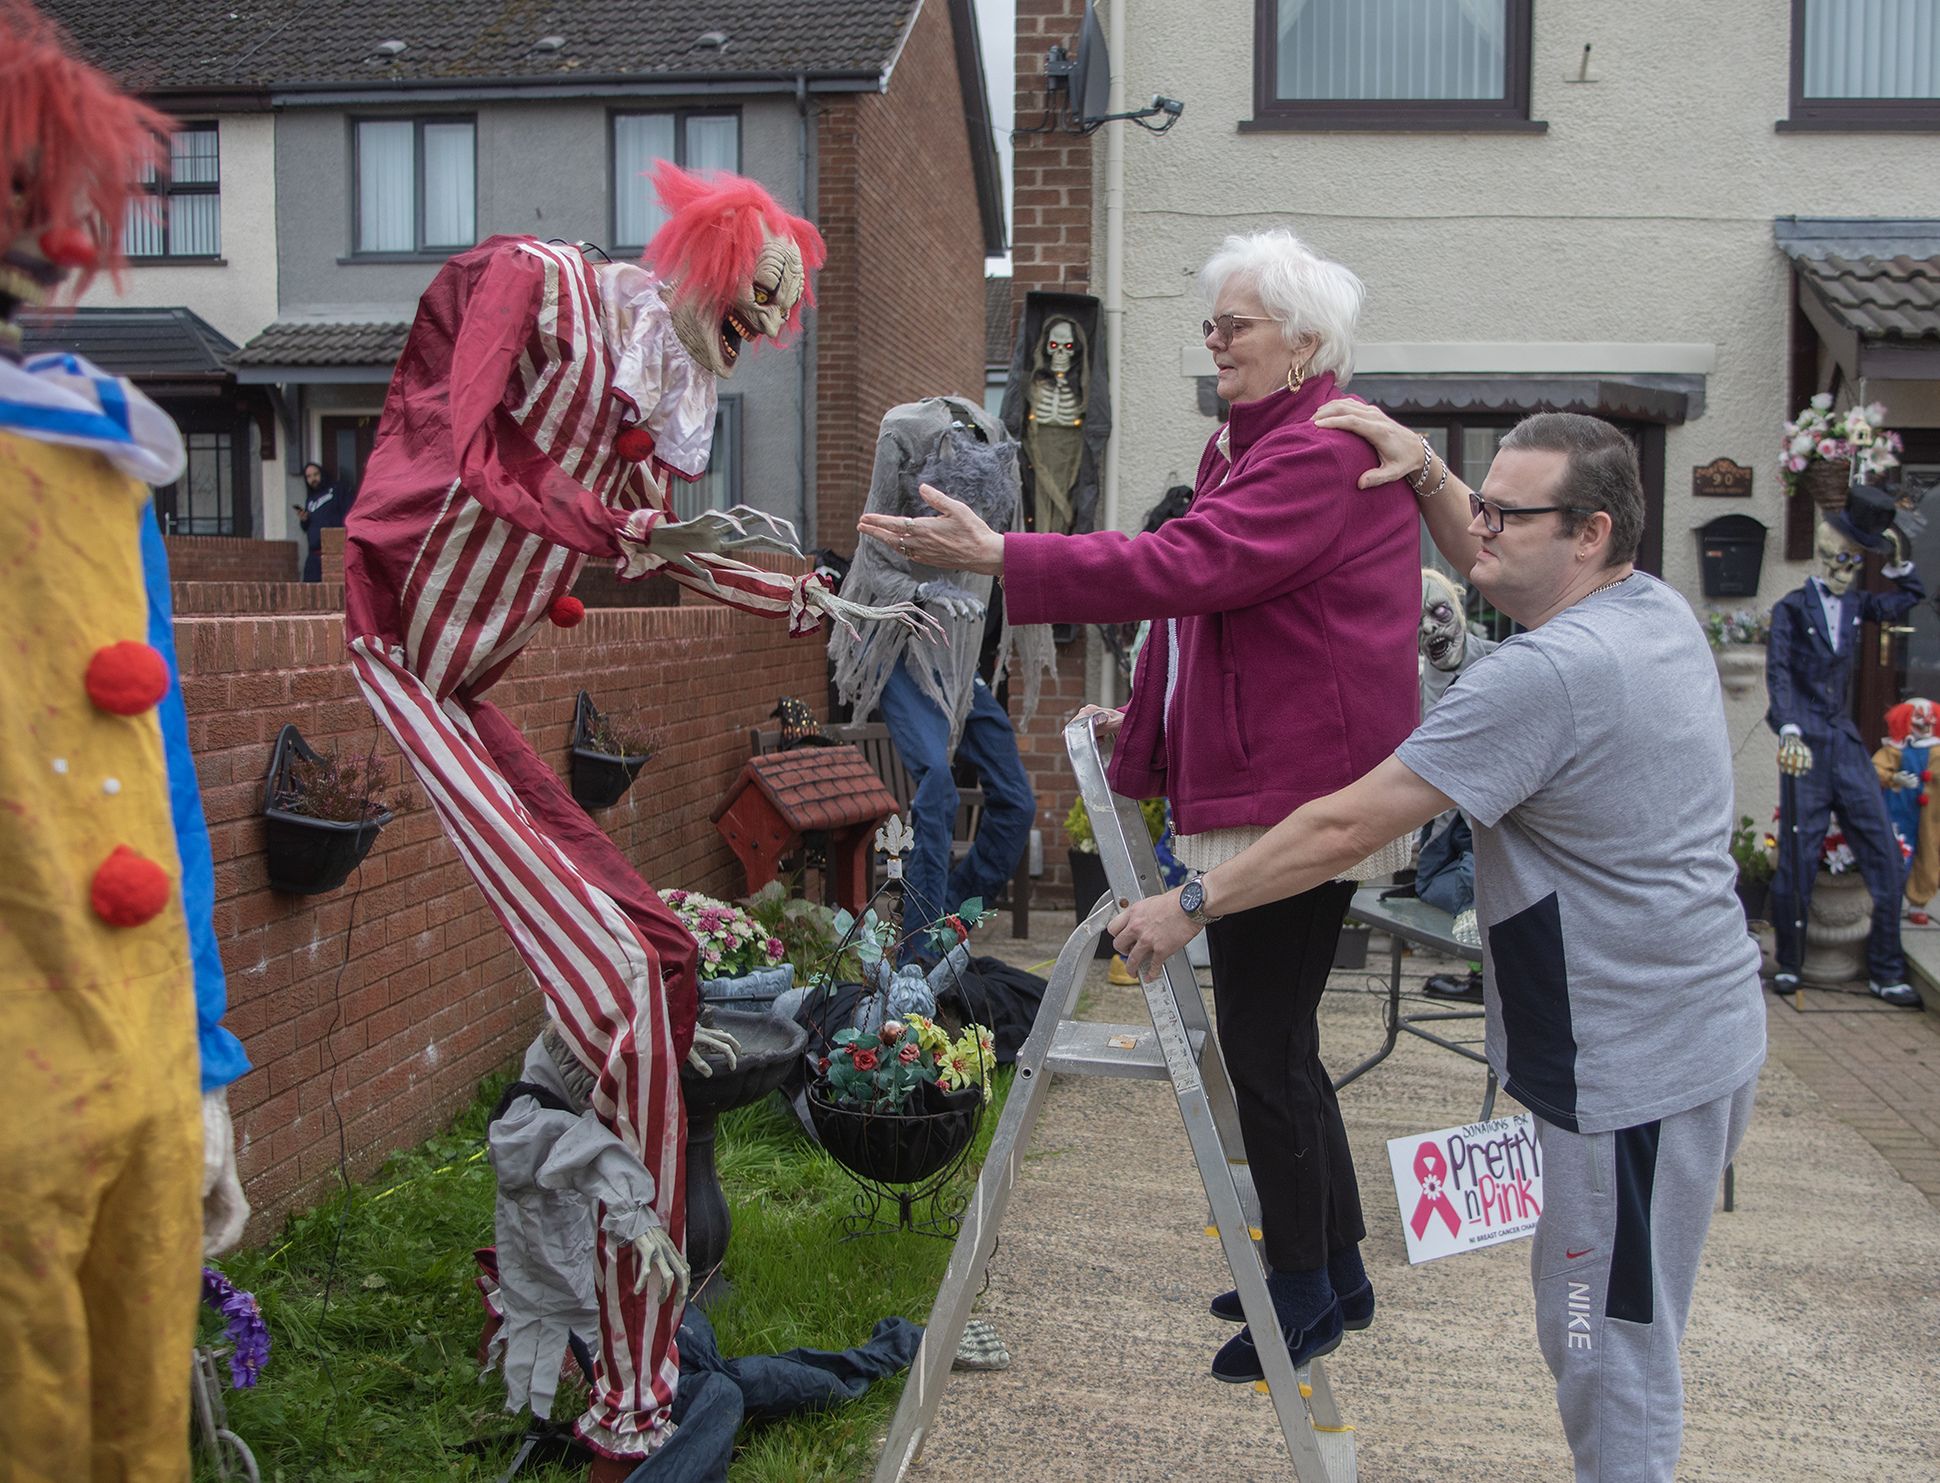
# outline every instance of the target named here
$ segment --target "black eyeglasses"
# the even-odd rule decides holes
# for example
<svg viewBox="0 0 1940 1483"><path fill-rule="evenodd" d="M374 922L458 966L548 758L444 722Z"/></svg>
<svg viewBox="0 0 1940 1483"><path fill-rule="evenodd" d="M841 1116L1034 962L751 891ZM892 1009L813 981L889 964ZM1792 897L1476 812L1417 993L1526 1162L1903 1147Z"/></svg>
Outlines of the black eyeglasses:
<svg viewBox="0 0 1940 1483"><path fill-rule="evenodd" d="M1202 338L1212 338L1216 329L1221 340L1230 344L1241 325L1271 322L1266 316L1249 316L1227 313L1202 321Z"/></svg>
<svg viewBox="0 0 1940 1483"><path fill-rule="evenodd" d="M1477 515L1482 515L1485 531L1490 534L1499 534L1503 531L1505 517L1511 515L1530 515L1548 513L1568 513L1587 515L1597 511L1583 507L1561 505L1541 507L1507 506L1483 499L1471 490L1469 497L1472 519Z"/></svg>

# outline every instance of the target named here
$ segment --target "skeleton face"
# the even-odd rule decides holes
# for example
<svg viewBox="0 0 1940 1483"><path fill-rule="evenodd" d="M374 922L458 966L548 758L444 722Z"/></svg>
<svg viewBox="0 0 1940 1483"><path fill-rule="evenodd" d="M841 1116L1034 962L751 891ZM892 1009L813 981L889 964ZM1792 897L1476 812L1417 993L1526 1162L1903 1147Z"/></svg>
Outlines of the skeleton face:
<svg viewBox="0 0 1940 1483"><path fill-rule="evenodd" d="M1075 326L1067 320L1057 320L1049 326L1046 333L1047 362L1053 373L1062 376L1070 371L1075 356L1076 334Z"/></svg>
<svg viewBox="0 0 1940 1483"><path fill-rule="evenodd" d="M1815 550L1822 580L1833 594L1843 596L1863 567L1864 549L1850 540L1828 523L1822 523L1817 527Z"/></svg>
<svg viewBox="0 0 1940 1483"><path fill-rule="evenodd" d="M1465 655L1466 631L1461 590L1440 571L1425 568L1422 573L1422 603L1417 646L1431 666L1444 672L1459 670Z"/></svg>
<svg viewBox="0 0 1940 1483"><path fill-rule="evenodd" d="M769 234L759 252L748 283L717 314L714 306L698 305L675 296L671 311L677 336L696 360L721 379L731 377L744 343L762 337L778 340L804 291L805 275L801 253L791 238Z"/></svg>

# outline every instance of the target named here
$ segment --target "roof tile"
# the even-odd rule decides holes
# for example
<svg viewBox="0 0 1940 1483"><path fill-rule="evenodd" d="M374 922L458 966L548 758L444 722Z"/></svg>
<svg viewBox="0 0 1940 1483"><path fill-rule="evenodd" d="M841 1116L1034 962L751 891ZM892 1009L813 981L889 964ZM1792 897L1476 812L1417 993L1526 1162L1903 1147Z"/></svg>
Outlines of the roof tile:
<svg viewBox="0 0 1940 1483"><path fill-rule="evenodd" d="M860 749L852 745L801 748L752 758L746 764L716 814L717 820L748 785L758 787L787 825L799 832L822 831L875 823L899 811L897 803Z"/></svg>
<svg viewBox="0 0 1940 1483"><path fill-rule="evenodd" d="M360 322L278 321L269 326L228 358L231 366L346 366L393 365L402 353L411 327L403 322Z"/></svg>
<svg viewBox="0 0 1940 1483"><path fill-rule="evenodd" d="M1940 256L1849 257L1830 255L1823 257L1801 257L1796 260L1797 269L1842 323L1863 337L1874 340L1940 340Z"/></svg>

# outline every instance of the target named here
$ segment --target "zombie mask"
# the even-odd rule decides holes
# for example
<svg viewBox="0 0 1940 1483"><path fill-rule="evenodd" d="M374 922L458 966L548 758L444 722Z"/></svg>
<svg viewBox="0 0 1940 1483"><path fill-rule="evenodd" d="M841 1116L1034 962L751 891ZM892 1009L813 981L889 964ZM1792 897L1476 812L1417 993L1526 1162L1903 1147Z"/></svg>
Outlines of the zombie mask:
<svg viewBox="0 0 1940 1483"><path fill-rule="evenodd" d="M1843 596L1863 567L1865 552L1860 545L1843 535L1830 524L1821 522L1816 530L1815 552L1820 578L1830 592L1837 596Z"/></svg>
<svg viewBox="0 0 1940 1483"><path fill-rule="evenodd" d="M741 177L722 173L704 178L662 161L653 174L659 198L670 217L648 246L644 261L660 277L677 337L695 361L718 378L731 377L745 345L760 338L779 340L799 323L801 308L814 303L807 274L822 264L825 247L813 224L787 214L759 184Z"/></svg>
<svg viewBox="0 0 1940 1483"><path fill-rule="evenodd" d="M1422 571L1422 602L1418 636L1418 649L1434 669L1451 673L1461 668L1465 654L1467 637L1463 590L1440 570L1425 567Z"/></svg>
<svg viewBox="0 0 1940 1483"><path fill-rule="evenodd" d="M1046 329L1045 354L1046 362L1053 374L1061 377L1068 374L1074 361L1076 348L1076 327L1068 320L1060 319L1052 322Z"/></svg>

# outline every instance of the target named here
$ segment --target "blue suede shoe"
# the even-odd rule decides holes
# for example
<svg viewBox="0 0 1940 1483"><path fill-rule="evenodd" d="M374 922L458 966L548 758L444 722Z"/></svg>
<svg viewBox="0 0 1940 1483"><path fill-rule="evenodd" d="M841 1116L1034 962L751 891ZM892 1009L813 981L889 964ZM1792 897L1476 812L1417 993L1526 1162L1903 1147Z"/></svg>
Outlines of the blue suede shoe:
<svg viewBox="0 0 1940 1483"><path fill-rule="evenodd" d="M1361 1331L1370 1328L1375 1306L1371 1282L1364 1282L1356 1292L1338 1297L1344 1329L1350 1331ZM1218 1296L1209 1304L1210 1314L1225 1321L1243 1323L1245 1318L1237 1291L1233 1289Z"/></svg>
<svg viewBox="0 0 1940 1483"><path fill-rule="evenodd" d="M1336 1301L1309 1327L1285 1337L1290 1357L1296 1369L1332 1352L1340 1345L1343 1332L1341 1305ZM1264 1380L1264 1373L1248 1326L1221 1348L1213 1360L1211 1371L1213 1378L1227 1383L1246 1384Z"/></svg>

